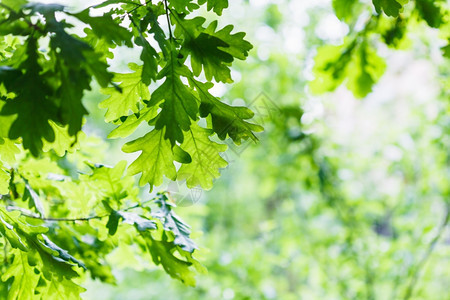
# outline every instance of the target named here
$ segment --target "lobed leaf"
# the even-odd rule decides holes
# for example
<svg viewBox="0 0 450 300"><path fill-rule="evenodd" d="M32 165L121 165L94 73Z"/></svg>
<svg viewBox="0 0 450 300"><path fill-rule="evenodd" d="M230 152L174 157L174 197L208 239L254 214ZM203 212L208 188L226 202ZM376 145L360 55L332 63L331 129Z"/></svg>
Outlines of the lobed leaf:
<svg viewBox="0 0 450 300"><path fill-rule="evenodd" d="M199 76L203 67L206 80L210 81L214 78L217 82L232 83L230 68L229 67L235 58L243 60L248 56L248 52L252 49L252 45L244 39L246 33L238 32L240 33L230 34L234 27L231 24L217 31L218 21L212 21L206 29L202 26L207 19L201 17L197 17L193 19L183 19L179 16L173 15L173 19L176 24L175 34L179 35L184 37L181 53L185 56L191 56L192 69L195 76Z"/></svg>
<svg viewBox="0 0 450 300"><path fill-rule="evenodd" d="M190 154L192 161L189 163L182 165L178 172L178 180L186 179L187 186L191 188L199 186L207 190L212 188L214 179L220 176L219 168L225 168L228 164L219 154L227 149L226 145L216 143L210 140L209 136L213 133L212 130L204 129L197 125L192 125L189 131L185 133L185 139L181 146L181 148Z"/></svg>
<svg viewBox="0 0 450 300"><path fill-rule="evenodd" d="M150 184L151 191L154 187L163 183L163 175L174 181L176 177L176 170L173 162L174 158L172 152L170 142L164 138L165 133L164 130L157 130L155 129L140 138L128 143L123 146L122 150L127 153L142 151L140 155L128 168L128 173L131 175L142 173L140 180L140 185Z"/></svg>
<svg viewBox="0 0 450 300"><path fill-rule="evenodd" d="M194 242L190 237L190 226L185 223L182 219L173 212L172 207L175 206L167 201L167 196L162 195L158 198L156 198L155 203L157 203L161 210L151 215L161 220L165 231L171 231L174 235L174 244L181 247L179 248L190 253L194 252L195 249L198 249L197 245Z"/></svg>
<svg viewBox="0 0 450 300"><path fill-rule="evenodd" d="M123 116L127 116L130 111L136 113L140 110L138 105L141 101L141 99L148 99L150 95L148 88L141 80L143 67L130 62L129 67L133 72L131 73L119 74L115 74L113 81L119 83L120 91L113 87L106 88L101 91L104 93L110 95L110 96L99 104L99 108L106 108L105 121L110 122L116 120Z"/></svg>

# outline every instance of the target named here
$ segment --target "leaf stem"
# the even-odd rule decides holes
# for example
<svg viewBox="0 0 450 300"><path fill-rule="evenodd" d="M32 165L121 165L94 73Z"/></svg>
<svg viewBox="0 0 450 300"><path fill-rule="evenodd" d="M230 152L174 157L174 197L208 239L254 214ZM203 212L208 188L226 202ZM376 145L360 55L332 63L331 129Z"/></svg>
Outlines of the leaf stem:
<svg viewBox="0 0 450 300"><path fill-rule="evenodd" d="M165 7L166 13L165 13L167 21L169 32L169 40L172 41L173 39L173 35L172 31L171 26L169 15L169 9L168 5L167 0L164 0Z"/></svg>

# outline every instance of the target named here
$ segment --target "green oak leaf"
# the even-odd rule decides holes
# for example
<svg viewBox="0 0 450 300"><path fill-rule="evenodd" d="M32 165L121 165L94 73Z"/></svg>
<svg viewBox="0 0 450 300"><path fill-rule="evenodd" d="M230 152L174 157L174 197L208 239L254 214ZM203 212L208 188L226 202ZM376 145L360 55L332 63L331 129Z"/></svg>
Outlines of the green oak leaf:
<svg viewBox="0 0 450 300"><path fill-rule="evenodd" d="M158 106L148 107L146 106L138 112L130 115L126 117L123 117L124 121L120 123L118 127L113 130L107 137L111 139L118 138L123 138L127 137L133 133L138 127L142 122L148 122L153 119L157 115L158 111Z"/></svg>
<svg viewBox="0 0 450 300"><path fill-rule="evenodd" d="M163 225L165 231L171 231L174 235L174 244L180 246L181 249L190 253L194 252L195 249L198 249L197 245L194 242L190 237L190 226L183 221L180 217L173 212L173 208L176 205L167 202L167 197L164 195L160 195L160 197L156 198L155 202L161 209L157 212L152 214L152 216L159 219Z"/></svg>
<svg viewBox="0 0 450 300"><path fill-rule="evenodd" d="M207 3L207 7L208 11L213 10L218 16L222 15L222 11L228 7L228 0L200 0L197 2L201 5L205 3Z"/></svg>
<svg viewBox="0 0 450 300"><path fill-rule="evenodd" d="M52 121L48 121L50 125L54 131L55 137L55 141L51 142L43 140L43 146L42 150L45 152L48 152L52 150L59 156L62 157L68 152L73 152L79 148L78 139L84 135L84 133L80 132L75 136L70 136L68 126L63 126L59 125Z"/></svg>
<svg viewBox="0 0 450 300"><path fill-rule="evenodd" d="M189 153L192 158L192 162L182 165L178 172L178 178L181 180L186 178L186 183L189 188L200 186L205 189L208 190L212 188L214 179L220 176L219 168L225 168L228 164L219 154L227 149L226 145L216 143L210 140L209 136L213 133L212 130L205 129L197 125L192 125L189 131L185 132L185 139L181 146L182 149Z"/></svg>
<svg viewBox="0 0 450 300"><path fill-rule="evenodd" d="M336 15L340 20L347 21L354 17L353 10L354 6L360 1L356 0L333 0L332 2L333 8L336 14Z"/></svg>
<svg viewBox="0 0 450 300"><path fill-rule="evenodd" d="M12 283L8 291L8 295L7 300L35 299L36 299L35 292L42 274L36 271L35 266L33 266L33 262L29 262L28 258L27 253L14 249L13 254L14 258L13 259L12 265L7 268L6 272L2 274L1 279L2 281L6 281L11 278L13 278Z"/></svg>
<svg viewBox="0 0 450 300"><path fill-rule="evenodd" d="M160 241L155 239L149 234L142 234L145 241L145 244L149 251L151 255L153 262L157 265L161 265L168 274L172 277L180 280L185 284L189 286L195 286L195 281L194 274L189 268L192 264L191 262L183 260L174 255L173 252L178 248L172 243L164 240Z"/></svg>
<svg viewBox="0 0 450 300"><path fill-rule="evenodd" d="M39 255L34 255L30 252L26 253L14 248L13 253L14 258L12 264L2 276L1 279L4 281L11 280L11 285L8 291L8 300L37 299L61 299L61 294L66 299L81 299L79 294L85 290L70 279L75 275L67 272L59 267L61 263L43 254L45 259L39 258Z"/></svg>
<svg viewBox="0 0 450 300"><path fill-rule="evenodd" d="M61 261L68 263L66 264L71 264L73 263L82 268L86 269L85 264L80 261L71 255L65 250L61 248L54 243L44 234L42 234L42 236L43 240L39 242L46 248L42 248L54 257L56 257Z"/></svg>
<svg viewBox="0 0 450 300"><path fill-rule="evenodd" d="M105 53L101 53L95 52L91 52L89 55L85 56L86 62L85 67L88 72L93 76L94 76L99 85L104 88L108 86L111 82L114 75L107 71L108 65L104 60Z"/></svg>
<svg viewBox="0 0 450 300"><path fill-rule="evenodd" d="M445 46L441 48L441 50L443 54L443 56L450 59L450 39L448 43L446 46Z"/></svg>
<svg viewBox="0 0 450 300"><path fill-rule="evenodd" d="M14 142L9 139L4 137L0 137L0 159L4 162L9 164L12 165L16 160L15 156L20 153L20 150ZM0 119L2 118L1 116Z"/></svg>
<svg viewBox="0 0 450 300"><path fill-rule="evenodd" d="M6 237L11 236L20 237L14 239L15 247L23 251L27 251L31 248L30 255L39 255L41 260L47 260L51 259L54 260L55 267L60 268L64 268L74 275L77 274L72 270L72 266L76 265L82 268L85 268L84 264L69 254L67 251L60 248L47 237L44 233L48 232L48 227L30 225L21 217L19 212L15 211L11 212L7 212L0 208L0 220L9 231L14 231L15 234L6 235ZM10 242L12 241L8 238Z"/></svg>
<svg viewBox="0 0 450 300"><path fill-rule="evenodd" d="M59 114L61 119L61 123L68 125L68 131L69 135L74 136L79 132L80 132L83 124L83 116L88 114L88 113L82 102L83 94L84 90L90 90L90 77L84 69L80 69L77 67L67 67L66 61L58 60L57 68L59 71L61 82L60 86L57 91L58 98L61 99L59 110Z"/></svg>
<svg viewBox="0 0 450 300"><path fill-rule="evenodd" d="M156 51L144 37L140 31L139 34L139 38L136 39L136 44L143 47L140 58L143 62L142 75L142 82L148 86L152 81L156 80L157 75L158 71L158 64L159 56Z"/></svg>
<svg viewBox="0 0 450 300"><path fill-rule="evenodd" d="M69 299L80 299L79 294L85 290L73 282L73 278L78 277L78 273L73 270L74 265L85 269L84 264L51 241L44 233L48 231L47 227L28 225L23 219L18 212L12 212L8 213L0 208L0 233L6 237L13 248L19 248L14 250L15 254L13 264L18 264L17 268L11 267L2 275L1 280L11 282L8 292L8 299L12 300L31 299L61 299L61 295ZM27 298L30 291L33 293L33 297Z"/></svg>
<svg viewBox="0 0 450 300"><path fill-rule="evenodd" d="M416 0L415 3L416 9L421 17L426 21L429 26L435 28L439 28L444 22L445 17L444 13L439 4L444 5L442 0Z"/></svg>
<svg viewBox="0 0 450 300"><path fill-rule="evenodd" d="M99 104L99 108L106 108L105 120L109 122L113 121L129 114L129 111L136 113L140 110L138 105L142 99L148 99L150 95L148 88L141 80L143 67L130 62L129 67L134 73L115 74L113 81L118 83L121 90L121 92L116 89L118 88L112 87L102 89L102 93L110 95L110 96Z"/></svg>
<svg viewBox="0 0 450 300"><path fill-rule="evenodd" d="M346 80L347 86L353 93L355 97L362 98L372 91L373 86L383 74L386 66L384 60L378 56L375 50L366 42L359 44L355 41L338 46L330 45L324 46L319 49L315 59L315 65L313 69L316 78L310 82L311 92L318 94L333 91Z"/></svg>
<svg viewBox="0 0 450 300"><path fill-rule="evenodd" d="M41 200L39 196L35 190L30 186L28 180L27 180L23 178L24 184L25 182L25 187L22 199L27 202L29 203L29 208L34 207L36 210L40 215L41 216L45 216L44 208Z"/></svg>
<svg viewBox="0 0 450 300"><path fill-rule="evenodd" d="M166 40L166 35L164 31L158 22L158 15L162 15L166 12L163 7L156 6L152 7L153 6L147 6L147 13L144 19L147 25L140 30L148 30L148 32L152 34L155 40L158 44L164 56L167 57L170 47L170 40ZM150 28L146 29L149 24Z"/></svg>
<svg viewBox="0 0 450 300"><path fill-rule="evenodd" d="M123 220L123 222L134 226L139 232L143 232L148 230L157 229L156 223L154 221L147 218L143 216L141 216L136 213L129 212L125 211L115 211L113 210L110 215L107 222L106 226L110 235L114 235L117 231L120 220Z"/></svg>
<svg viewBox="0 0 450 300"><path fill-rule="evenodd" d="M56 104L47 97L51 92L51 88L43 79L40 75L42 69L38 62L39 56L37 52L37 40L30 37L27 41L27 59L21 64L21 68L24 69L24 74L19 77L15 77L3 82L8 90L13 92L17 95L16 98L7 100L1 111L1 115L17 115L9 130L9 138L14 140L20 137L23 139L23 145L25 149L29 149L34 156L37 156L41 150L43 145L42 138L51 142L56 138L53 130L48 121L58 119Z"/></svg>
<svg viewBox="0 0 450 300"><path fill-rule="evenodd" d="M70 14L77 18L81 21L89 25L96 36L103 39L112 45L114 44L119 46L124 45L131 47L133 46L131 39L132 39L132 33L123 27L118 24L112 17L112 12L106 13L101 16L95 17L90 16L89 9L87 9L75 14Z"/></svg>
<svg viewBox="0 0 450 300"><path fill-rule="evenodd" d="M400 47L402 43L405 39L405 35L407 30L407 25L406 20L400 16L394 20L384 20L378 23L380 24L384 21L386 22L386 29L380 33L386 45L391 47L396 48Z"/></svg>
<svg viewBox="0 0 450 300"><path fill-rule="evenodd" d="M110 235L114 235L116 234L121 217L121 216L117 211L113 210L109 216L108 219L106 226L108 229L109 236Z"/></svg>
<svg viewBox="0 0 450 300"><path fill-rule="evenodd" d="M164 130L158 130L154 129L142 137L128 143L123 146L122 150L127 153L142 151L140 155L128 168L128 173L131 175L142 173L140 180L140 185L150 184L151 191L154 187L163 183L163 175L174 181L176 177L176 170L173 163L174 159L170 142L164 138L165 133Z"/></svg>
<svg viewBox="0 0 450 300"><path fill-rule="evenodd" d="M113 168L101 165L94 166L90 166L93 172L86 180L95 182L95 187L101 195L103 200L109 206L119 210L124 200L132 194L133 179L124 175L127 163L125 160L118 162Z"/></svg>
<svg viewBox="0 0 450 300"><path fill-rule="evenodd" d="M189 130L191 124L191 120L196 120L198 112L198 101L191 89L182 82L181 76L190 76L190 72L187 67L183 65L174 57L176 53L172 52L172 57L168 63L157 77L161 79L165 78L164 83L159 86L152 94L150 102L148 104L149 107L158 105L162 108L160 112L153 121L157 130L165 129L165 134L164 138L170 140L172 147L177 141L182 143L184 138L183 131Z"/></svg>
<svg viewBox="0 0 450 300"><path fill-rule="evenodd" d="M80 286L73 281L68 279L62 275L56 273L51 280L41 280L36 290L37 295L42 299L57 300L61 299L61 295L63 295L64 299L82 299L80 295L86 289Z"/></svg>
<svg viewBox="0 0 450 300"><path fill-rule="evenodd" d="M24 240L16 231L11 223L11 219L10 221L9 216L7 213L0 209L0 234L5 238L6 238L12 247L18 249L22 251L28 251L28 248Z"/></svg>
<svg viewBox="0 0 450 300"><path fill-rule="evenodd" d="M199 6L196 4L191 2L194 0L171 0L170 3L173 8L179 13L187 13L192 11L198 8Z"/></svg>
<svg viewBox="0 0 450 300"><path fill-rule="evenodd" d="M5 170L4 169L0 161L0 195L4 194L2 195L8 194L9 190L10 174L10 173Z"/></svg>
<svg viewBox="0 0 450 300"><path fill-rule="evenodd" d="M139 232L144 232L151 229L155 229L157 228L156 223L152 220L150 220L143 216L141 216L135 213L129 212L119 211L118 213L123 220L123 223L127 223L134 226Z"/></svg>
<svg viewBox="0 0 450 300"><path fill-rule="evenodd" d="M65 64L72 68L77 68L86 61L86 57L91 54L86 52L93 52L92 47L88 44L80 39L75 35L67 33L65 29L72 26L64 22L57 21L55 13L57 12L64 11L64 6L55 4L48 4L32 3L27 5L27 8L31 8L31 12L38 12L43 15L46 20L46 31L53 33L50 37L50 48L56 51L61 58L65 61Z"/></svg>
<svg viewBox="0 0 450 300"><path fill-rule="evenodd" d="M395 0L372 0L374 6L378 14L381 14L381 12L384 12L387 16L398 17L399 13L402 8L402 4L401 4Z"/></svg>
<svg viewBox="0 0 450 300"><path fill-rule="evenodd" d="M192 162L192 158L190 154L182 149L180 146L176 145L175 145L172 150L173 150L174 160L181 163L187 164Z"/></svg>
<svg viewBox="0 0 450 300"><path fill-rule="evenodd" d="M195 76L199 76L203 67L207 81L211 81L213 78L217 81L221 81L225 83L232 83L230 67L235 58L243 60L248 56L248 52L252 49L252 45L244 39L246 33L238 32L240 33L230 34L234 27L231 24L217 31L218 21L211 22L207 28L202 27L206 20L205 18L199 17L192 19L183 19L179 16L173 15L173 19L177 25L175 30L175 34L184 36L183 47L181 53L186 56L190 55L193 72Z"/></svg>
<svg viewBox="0 0 450 300"><path fill-rule="evenodd" d="M345 73L347 66L351 60L353 52L356 46L355 42L338 46L330 45L323 46L318 49L315 59L315 62L313 70L315 78L310 84L311 91L317 94L334 90L345 80Z"/></svg>
<svg viewBox="0 0 450 300"><path fill-rule="evenodd" d="M225 140L227 136L231 137L236 144L240 144L242 140L245 140L250 138L255 141L258 140L254 133L263 131L263 127L246 121L254 116L254 114L251 110L246 107L239 107L227 105L209 93L209 89L214 85L211 83L202 83L191 78L190 83L196 90L201 100L200 111L201 118L211 115L213 129L220 139Z"/></svg>
<svg viewBox="0 0 450 300"><path fill-rule="evenodd" d="M384 72L386 67L386 64L382 58L378 56L375 50L369 47L367 43L363 43L358 49L357 53L348 67L347 73L348 79L347 86L357 98L363 98L371 92L374 85L380 78Z"/></svg>

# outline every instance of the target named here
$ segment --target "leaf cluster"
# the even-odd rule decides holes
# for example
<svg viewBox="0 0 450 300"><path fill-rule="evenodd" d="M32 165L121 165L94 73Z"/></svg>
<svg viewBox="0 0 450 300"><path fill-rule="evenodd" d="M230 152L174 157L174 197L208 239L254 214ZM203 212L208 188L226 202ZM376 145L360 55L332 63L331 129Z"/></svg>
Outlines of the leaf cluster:
<svg viewBox="0 0 450 300"><path fill-rule="evenodd" d="M255 133L262 130L261 126L251 123L253 112L247 108L231 106L209 92L216 82L232 83L230 65L237 59L244 61L252 47L241 32L235 33L232 25L219 27L218 22L190 16L202 6L220 16L228 4L228 0L166 1L109 0L81 11L73 11L62 5L7 0L0 3L0 242L5 251L0 258L5 262L1 267L0 297L7 299L57 299L62 296L76 300L84 289L78 284L87 275L108 283L116 282L112 272L114 255L148 259L171 276L189 285L195 285L194 271L203 272L203 268L192 254L199 248L190 238L190 228L174 211L175 206L164 192L145 200L132 175L141 174L140 185L150 184L150 190L162 183L164 178L186 180L188 187L212 188L213 181L228 164L220 155L227 147L220 141L229 138L238 144L247 139L257 140ZM98 107L106 110L105 121L115 125L108 138L128 138L143 123L147 133L123 145L123 151L129 153L140 152L135 161L128 166L124 160L111 167L90 162L97 161L98 144L86 137L83 128L88 111L83 101L85 93L98 85L107 97ZM129 63L129 73L112 73L109 66L117 47L133 48L139 52L139 63Z"/></svg>
<svg viewBox="0 0 450 300"><path fill-rule="evenodd" d="M122 161L113 167L88 163L82 174L76 178L65 174L65 170L59 167L50 159L37 159L25 158L19 168L12 168L9 172L10 193L2 196L4 207L0 208L0 239L5 249L4 261L0 285L6 294L5 299L57 299L61 295L76 300L84 289L78 285L85 272L93 278L109 283L115 283L113 272L114 262L110 257L120 251L130 251L127 255L146 259L160 266L171 276L189 285L195 285L193 268L200 272L205 270L193 256L193 252L198 248L190 237L190 227L172 210L175 206L165 194L159 194L155 197L143 200L133 178L125 174L126 162Z"/></svg>
<svg viewBox="0 0 450 300"><path fill-rule="evenodd" d="M332 4L337 17L349 26L350 32L341 45L334 46L326 45L319 48L315 60L314 74L316 78L312 81L310 86L312 91L317 94L332 91L345 82L348 89L358 98L363 98L371 92L374 85L384 73L385 65L384 59L377 54L376 50L381 43L391 48L400 49L407 47L408 43L407 32L425 23L432 28L439 29L442 38L448 41L450 37L448 32L450 12L444 1L421 0L417 1L397 0L373 0L371 5L366 5L357 0L333 0ZM448 45L442 48L443 55L448 58ZM360 20L364 13L369 13L367 20ZM364 26L360 26L361 21L364 21Z"/></svg>

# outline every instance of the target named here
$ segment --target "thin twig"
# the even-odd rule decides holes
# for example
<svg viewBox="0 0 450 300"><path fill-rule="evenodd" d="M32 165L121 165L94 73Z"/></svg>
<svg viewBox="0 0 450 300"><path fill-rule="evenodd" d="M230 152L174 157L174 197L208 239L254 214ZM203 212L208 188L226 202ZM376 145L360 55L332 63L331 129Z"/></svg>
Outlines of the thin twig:
<svg viewBox="0 0 450 300"><path fill-rule="evenodd" d="M87 217L69 218L42 217L42 216L35 214L30 211L27 210L20 207L12 206L8 206L5 208L9 211L15 210L16 211L20 211L23 216L30 218L37 219L45 221L58 222L68 222L87 221L95 219L102 219L110 216L110 214L100 215L96 215ZM151 199L144 201L135 205L125 208L119 211L127 211L138 208L143 207L143 205L149 202L154 201L154 199Z"/></svg>
<svg viewBox="0 0 450 300"><path fill-rule="evenodd" d="M169 31L169 38L171 42L173 40L173 36L171 26L169 15L169 9L168 5L167 0L164 0L166 13L166 17Z"/></svg>
<svg viewBox="0 0 450 300"><path fill-rule="evenodd" d="M131 10L126 13L129 14L130 14L139 8L148 5L146 4L153 2L150 0L148 1L146 1L144 5L140 4Z"/></svg>

